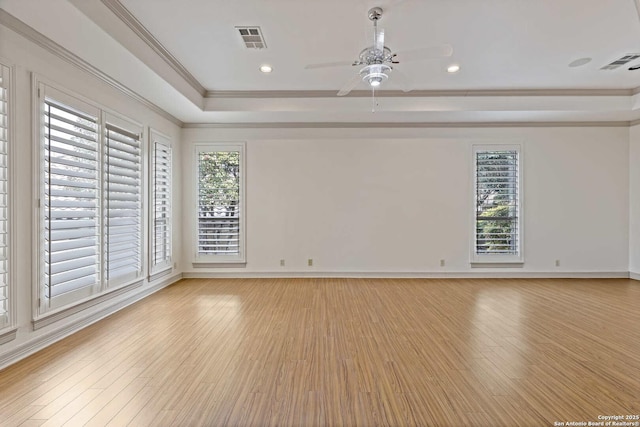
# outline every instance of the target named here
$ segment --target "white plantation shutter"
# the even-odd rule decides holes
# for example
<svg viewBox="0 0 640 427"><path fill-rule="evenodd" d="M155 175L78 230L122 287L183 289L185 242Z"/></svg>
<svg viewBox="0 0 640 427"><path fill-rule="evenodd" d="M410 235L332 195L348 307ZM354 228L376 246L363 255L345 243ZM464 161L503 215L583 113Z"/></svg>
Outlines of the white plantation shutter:
<svg viewBox="0 0 640 427"><path fill-rule="evenodd" d="M154 138L153 144L152 175L152 223L151 268L152 273L158 270L171 265L171 165L172 156L170 143L159 138Z"/></svg>
<svg viewBox="0 0 640 427"><path fill-rule="evenodd" d="M39 315L51 310L79 302L115 286L131 284L142 276L143 256L142 153L140 126L129 121L106 112L78 97L39 82L37 91L42 111L40 173L41 184L39 245L42 260L39 266L40 288Z"/></svg>
<svg viewBox="0 0 640 427"><path fill-rule="evenodd" d="M475 151L475 187L476 191L475 234L475 255L480 256L492 256L496 258L513 259L519 258L521 245L520 238L520 172L519 149L506 147L502 149L479 149Z"/></svg>
<svg viewBox="0 0 640 427"><path fill-rule="evenodd" d="M197 208L198 212L197 231L197 257L215 262L244 262L244 196L243 192L244 184L244 144L228 145L210 144L197 148Z"/></svg>
<svg viewBox="0 0 640 427"><path fill-rule="evenodd" d="M141 274L142 264L142 250L141 246L142 232L142 214L141 157L141 144L139 135L111 124L107 122L105 134L105 190L105 234L106 278L109 284L114 284L114 281L121 282L137 277Z"/></svg>
<svg viewBox="0 0 640 427"><path fill-rule="evenodd" d="M9 288L8 265L8 166L8 96L8 87L9 69L0 64L0 329L9 324Z"/></svg>
<svg viewBox="0 0 640 427"><path fill-rule="evenodd" d="M48 305L54 305L55 300L74 293L89 295L93 287L98 286L100 281L99 268L100 229L99 200L99 152L97 115L84 112L47 98L44 104L44 197L42 201L44 220L44 248L43 295Z"/></svg>

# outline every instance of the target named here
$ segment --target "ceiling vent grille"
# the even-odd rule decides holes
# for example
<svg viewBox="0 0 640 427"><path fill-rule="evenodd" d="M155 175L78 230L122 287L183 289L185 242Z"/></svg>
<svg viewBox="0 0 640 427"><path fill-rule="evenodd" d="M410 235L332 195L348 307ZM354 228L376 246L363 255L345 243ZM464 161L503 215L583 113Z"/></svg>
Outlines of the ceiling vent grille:
<svg viewBox="0 0 640 427"><path fill-rule="evenodd" d="M261 32L260 27L238 27L237 25L236 29L239 33L246 47L250 49L263 49L267 47L266 43Z"/></svg>
<svg viewBox="0 0 640 427"><path fill-rule="evenodd" d="M639 58L640 58L640 54L636 53L632 53L634 54L628 54L614 61L609 64L602 67L601 70L614 70L626 64Z"/></svg>

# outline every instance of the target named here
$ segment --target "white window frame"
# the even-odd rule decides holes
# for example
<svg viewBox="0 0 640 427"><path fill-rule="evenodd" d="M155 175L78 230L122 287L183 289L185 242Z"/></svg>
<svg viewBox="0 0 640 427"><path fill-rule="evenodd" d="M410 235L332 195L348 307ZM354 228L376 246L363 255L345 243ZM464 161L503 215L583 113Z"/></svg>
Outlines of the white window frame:
<svg viewBox="0 0 640 427"><path fill-rule="evenodd" d="M506 143L502 144L472 144L472 169L471 184L473 205L472 206L471 218L470 259L471 267L519 267L523 266L524 260L524 232L523 228L524 220L524 203L523 190L524 186L523 147L521 143ZM518 198L517 202L518 206L517 224L518 230L518 245L517 254L478 254L476 251L476 243L477 235L476 231L477 201L477 189L476 185L477 167L476 157L478 152L489 152L491 151L516 151L518 154Z"/></svg>
<svg viewBox="0 0 640 427"><path fill-rule="evenodd" d="M33 274L33 312L34 328L38 328L59 320L110 297L116 296L133 287L143 285L143 272L146 267L146 256L143 242L147 231L144 223L146 216L144 212L146 196L145 191L145 159L144 134L142 125L106 108L87 98L59 86L38 75L34 74L32 79L33 83L34 127L35 140L34 159L34 193L36 197L34 204L34 226L33 247L34 259L39 260L34 267ZM102 218L99 222L99 276L96 284L87 289L83 289L52 301L47 300L43 294L45 288L43 267L44 263L44 241L43 237L44 227L44 165L45 129L43 120L45 111L45 101L47 97L60 103L94 115L97 119L97 133L99 162L98 171L100 179L98 184L99 204L98 210L102 216L106 215L104 168L106 149L106 122L127 130L137 130L140 136L140 238L138 243L140 252L140 268L136 274L108 283L105 274L107 264L105 234L105 223Z"/></svg>
<svg viewBox="0 0 640 427"><path fill-rule="evenodd" d="M194 240L193 245L194 256L193 261L193 267L213 267L230 266L241 267L246 264L246 168L246 142L202 142L194 144L193 161L193 202L194 210L192 235ZM213 152L211 151L220 152L230 151L233 152L239 152L239 164L240 168L239 183L239 188L240 194L239 201L240 205L239 232L239 254L235 255L214 255L200 254L198 250L198 238L199 226L198 222L199 204L198 200L199 184L198 168L199 154L203 152Z"/></svg>
<svg viewBox="0 0 640 427"><path fill-rule="evenodd" d="M162 133L150 128L149 131L149 170L150 172L149 179L149 276L151 279L155 276L170 271L173 267L173 181L173 145L171 139ZM169 154L169 166L168 199L169 203L168 210L169 219L168 224L168 255L163 262L156 263L155 256L156 235L155 224L155 214L156 196L155 179L156 175L155 162L157 144L165 146Z"/></svg>
<svg viewBox="0 0 640 427"><path fill-rule="evenodd" d="M6 306L7 312L6 321L0 321L0 345L16 338L17 326L17 286L13 279L15 268L15 245L13 221L14 215L15 173L14 169L13 131L15 127L15 116L14 95L15 91L14 76L14 67L10 65L10 62L0 57L0 74L2 78L1 88L5 90L6 114L6 163L5 167L6 171L6 232L5 250L6 254L5 261L6 271L7 299Z"/></svg>

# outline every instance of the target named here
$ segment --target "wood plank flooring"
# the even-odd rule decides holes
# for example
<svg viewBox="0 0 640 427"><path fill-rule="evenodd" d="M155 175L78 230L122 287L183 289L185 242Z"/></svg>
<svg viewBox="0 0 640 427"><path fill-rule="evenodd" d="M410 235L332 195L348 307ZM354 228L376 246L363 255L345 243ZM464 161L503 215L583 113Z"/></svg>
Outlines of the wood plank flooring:
<svg viewBox="0 0 640 427"><path fill-rule="evenodd" d="M523 280L245 279L186 279L0 372L0 425L5 426L538 426L553 426L555 422L597 422L599 415L640 415L640 283L629 280Z"/></svg>

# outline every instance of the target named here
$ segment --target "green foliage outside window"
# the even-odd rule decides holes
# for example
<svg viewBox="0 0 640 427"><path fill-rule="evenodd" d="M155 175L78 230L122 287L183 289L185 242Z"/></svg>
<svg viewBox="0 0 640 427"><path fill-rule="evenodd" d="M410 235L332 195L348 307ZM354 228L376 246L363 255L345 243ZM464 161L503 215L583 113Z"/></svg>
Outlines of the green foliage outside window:
<svg viewBox="0 0 640 427"><path fill-rule="evenodd" d="M489 253L516 254L518 250L518 218L518 195L518 155L517 151L485 151L476 153L476 253Z"/></svg>
<svg viewBox="0 0 640 427"><path fill-rule="evenodd" d="M198 201L199 207L198 226L199 232L198 250L199 254L220 255L235 255L239 253L240 247L240 205L240 153L235 151L213 151L199 153L198 162Z"/></svg>

